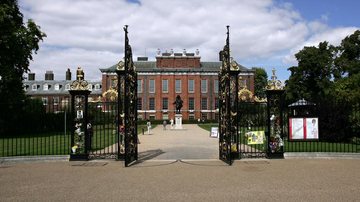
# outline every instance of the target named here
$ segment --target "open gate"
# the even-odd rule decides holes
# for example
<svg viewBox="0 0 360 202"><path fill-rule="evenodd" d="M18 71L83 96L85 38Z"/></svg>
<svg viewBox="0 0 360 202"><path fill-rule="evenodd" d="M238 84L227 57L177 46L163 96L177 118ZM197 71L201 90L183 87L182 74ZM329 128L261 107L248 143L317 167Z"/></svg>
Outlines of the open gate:
<svg viewBox="0 0 360 202"><path fill-rule="evenodd" d="M132 50L129 44L128 32L127 30L128 26L126 24L124 28L125 34L125 54L124 63L119 63L117 67L116 71L118 78L118 113L117 117L119 117L118 126L118 136L124 135L125 154L124 155L125 166L128 167L138 159L138 147L137 124L137 74L135 70L134 65L132 58ZM119 153L121 148L118 148ZM121 156L120 152L118 155Z"/></svg>
<svg viewBox="0 0 360 202"><path fill-rule="evenodd" d="M219 97L220 95L219 109L219 159L231 165L239 150L239 137L237 134L239 133L238 126L239 121L238 106L238 86L239 81L238 77L240 72L237 65L232 65L230 55L229 32L229 26L227 26L227 35L226 44L223 49L220 53L220 59L222 62L222 66L219 75Z"/></svg>

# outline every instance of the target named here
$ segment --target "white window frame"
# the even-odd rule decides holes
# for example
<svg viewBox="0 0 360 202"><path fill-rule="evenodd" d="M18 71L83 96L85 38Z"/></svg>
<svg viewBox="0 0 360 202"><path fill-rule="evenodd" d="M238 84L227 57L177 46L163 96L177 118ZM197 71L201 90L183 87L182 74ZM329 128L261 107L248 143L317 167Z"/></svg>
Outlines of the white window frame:
<svg viewBox="0 0 360 202"><path fill-rule="evenodd" d="M195 98L192 97L188 99L188 109L191 110L195 110ZM192 100L192 103L189 101ZM192 105L193 106L190 105L191 103Z"/></svg>
<svg viewBox="0 0 360 202"><path fill-rule="evenodd" d="M60 91L60 85L59 84L55 84L54 86L54 90L58 91L59 89Z"/></svg>
<svg viewBox="0 0 360 202"><path fill-rule="evenodd" d="M169 88L167 87L169 87L168 83L169 85L169 80L167 79L163 79L162 82L162 92L164 93L168 93ZM165 88L166 86L166 90ZM165 84L167 85L164 85Z"/></svg>
<svg viewBox="0 0 360 202"><path fill-rule="evenodd" d="M95 84L95 90L100 90L101 88L100 89L100 84Z"/></svg>
<svg viewBox="0 0 360 202"><path fill-rule="evenodd" d="M65 90L70 90L70 84L66 84L65 86Z"/></svg>
<svg viewBox="0 0 360 202"><path fill-rule="evenodd" d="M156 89L155 91L156 87L155 84L155 80L154 79L150 79L149 82L149 93L155 93ZM153 89L151 89L151 84L153 80Z"/></svg>
<svg viewBox="0 0 360 202"><path fill-rule="evenodd" d="M195 89L195 80L193 79L189 79L188 82L188 92L190 93L194 93ZM191 87L190 83L194 84L193 85L191 90L190 87L190 85Z"/></svg>
<svg viewBox="0 0 360 202"><path fill-rule="evenodd" d="M48 105L48 97L42 97L42 101L43 105Z"/></svg>
<svg viewBox="0 0 360 202"><path fill-rule="evenodd" d="M59 105L60 100L59 97L53 97L53 105Z"/></svg>
<svg viewBox="0 0 360 202"><path fill-rule="evenodd" d="M162 100L162 110L168 110L169 108L169 99L167 97L163 97ZM164 102L166 100L167 105L165 107Z"/></svg>
<svg viewBox="0 0 360 202"><path fill-rule="evenodd" d="M37 91L37 84L33 84L32 87L32 91Z"/></svg>
<svg viewBox="0 0 360 202"><path fill-rule="evenodd" d="M200 105L201 110L208 110L208 106L209 108L208 104L209 106L208 99L209 98L201 98L201 107ZM204 100L206 100L206 105L204 109L203 105L204 107L203 103Z"/></svg>
<svg viewBox="0 0 360 202"><path fill-rule="evenodd" d="M140 79L137 80L137 93L142 93L142 86L143 86L142 83L143 81ZM139 82L140 82L140 86L139 86ZM139 88L140 87L140 88Z"/></svg>
<svg viewBox="0 0 360 202"><path fill-rule="evenodd" d="M137 100L137 110L142 110L143 108L142 98L140 97L138 97ZM139 106L140 104L140 108Z"/></svg>
<svg viewBox="0 0 360 202"><path fill-rule="evenodd" d="M175 93L181 93L182 89L182 85L181 87L182 83L182 80L180 79L176 79L175 82Z"/></svg>
<svg viewBox="0 0 360 202"><path fill-rule="evenodd" d="M49 90L49 86L46 82L46 84L43 84L43 89L44 91L48 91Z"/></svg>
<svg viewBox="0 0 360 202"><path fill-rule="evenodd" d="M206 79L202 79L201 82L201 93L207 93L208 91L208 80ZM203 83L204 82L206 83Z"/></svg>
<svg viewBox="0 0 360 202"><path fill-rule="evenodd" d="M218 93L219 87L219 81L218 80L214 80L214 93Z"/></svg>
<svg viewBox="0 0 360 202"><path fill-rule="evenodd" d="M156 102L155 98L151 97L150 99L149 97L149 107L148 105L149 109L149 110L155 110L156 108ZM153 109L151 108L151 104L150 100L154 99L152 100L154 100L153 107L154 105Z"/></svg>

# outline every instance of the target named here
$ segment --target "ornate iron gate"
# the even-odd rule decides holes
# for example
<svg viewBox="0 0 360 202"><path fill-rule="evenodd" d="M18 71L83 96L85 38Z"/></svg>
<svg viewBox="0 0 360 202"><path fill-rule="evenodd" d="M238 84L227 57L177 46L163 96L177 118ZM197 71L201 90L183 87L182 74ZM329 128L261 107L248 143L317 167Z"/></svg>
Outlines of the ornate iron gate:
<svg viewBox="0 0 360 202"><path fill-rule="evenodd" d="M125 150L125 154L124 158L126 167L130 166L134 162L138 159L138 147L137 124L137 74L135 70L132 58L132 52L131 47L129 44L128 32L127 30L128 26L126 24L124 28L125 34L125 56L124 63L119 62L116 72L118 76L118 115L117 113L118 121L118 127L117 131L118 139L119 140L123 139L120 137L124 136ZM118 157L121 156L120 152L121 148L118 148Z"/></svg>
<svg viewBox="0 0 360 202"><path fill-rule="evenodd" d="M223 49L220 53L220 60L222 61L222 65L219 76L219 94L220 98L219 107L219 149L219 158L230 165L233 163L233 160L239 152L239 146L238 125L239 121L238 106L238 86L239 78L238 80L239 70L237 65L232 66L231 63L230 53L229 34L229 26L227 26L227 35L226 44Z"/></svg>

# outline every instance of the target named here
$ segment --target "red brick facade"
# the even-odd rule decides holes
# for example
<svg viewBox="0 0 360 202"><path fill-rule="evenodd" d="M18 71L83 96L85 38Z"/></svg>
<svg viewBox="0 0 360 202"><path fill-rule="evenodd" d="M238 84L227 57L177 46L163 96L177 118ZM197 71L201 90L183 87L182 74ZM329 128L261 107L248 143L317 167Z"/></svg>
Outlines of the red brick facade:
<svg viewBox="0 0 360 202"><path fill-rule="evenodd" d="M184 120L193 119L202 119L206 120L211 119L217 119L218 115L217 109L218 95L218 75L221 64L220 62L201 62L200 57L193 54L184 54L181 56L178 54L165 54L156 57L156 62L147 61L135 62L135 66L138 73L138 119L154 119L158 120L167 119L174 119L175 111L175 107L174 103L177 95L179 95L183 101L183 105L181 112ZM240 86L245 86L254 93L254 72L241 66L240 81ZM104 92L112 86L115 87L116 85L113 81L117 78L113 69L115 66L106 69L101 70L103 73L102 87ZM193 99L193 109L190 109L189 99ZM167 107L163 108L163 99L167 99ZM176 88L176 82L181 82L181 89ZM150 86L151 79L155 82L155 86ZM167 86L167 91L163 87L163 80ZM152 109L151 102L153 99L155 102ZM155 92L149 92L154 89ZM177 93L176 90L182 90ZM194 85L192 86L191 81Z"/></svg>

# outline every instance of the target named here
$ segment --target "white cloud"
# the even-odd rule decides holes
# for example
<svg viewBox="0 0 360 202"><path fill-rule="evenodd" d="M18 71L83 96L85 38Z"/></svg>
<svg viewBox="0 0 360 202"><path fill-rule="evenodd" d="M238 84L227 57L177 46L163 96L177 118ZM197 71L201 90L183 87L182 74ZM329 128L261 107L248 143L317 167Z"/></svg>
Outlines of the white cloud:
<svg viewBox="0 0 360 202"><path fill-rule="evenodd" d="M286 64L291 63L291 54L304 44L315 43L329 38L335 41L350 33L355 28L344 28L332 29L320 22L306 22L290 3L278 4L270 0L255 1L243 0L219 0L215 1L201 0L194 1L172 0L139 0L140 4L136 3L130 3L124 0L108 0L104 1L92 0L63 0L59 1L47 0L36 0L30 1L20 0L20 7L26 18L32 18L48 36L41 45L41 48L31 64L31 70L41 75L47 70L52 70L61 75L56 79L63 79L66 68L74 69L78 66L83 66L88 79L101 79L99 68L110 66L114 64L123 57L124 39L123 25L128 24L130 41L133 48L134 58L146 54L153 60L158 47L163 51L172 49L180 53L184 48L193 53L198 47L203 61L218 61L218 53L225 44L226 25L230 25L230 39L232 54L239 63L243 60L265 59L269 61L277 60Z"/></svg>
<svg viewBox="0 0 360 202"><path fill-rule="evenodd" d="M320 25L321 29L317 29L315 30L319 32L314 32L314 34L310 36L307 40L302 43L299 44L295 47L291 49L287 55L283 58L283 62L286 64L291 65L297 65L297 63L296 59L294 55L306 46L318 46L319 43L325 41L329 42L329 44L334 45L336 46L340 44L342 40L343 39L347 36L350 35L355 32L358 28L354 27L349 27L333 28L329 28L324 25Z"/></svg>

